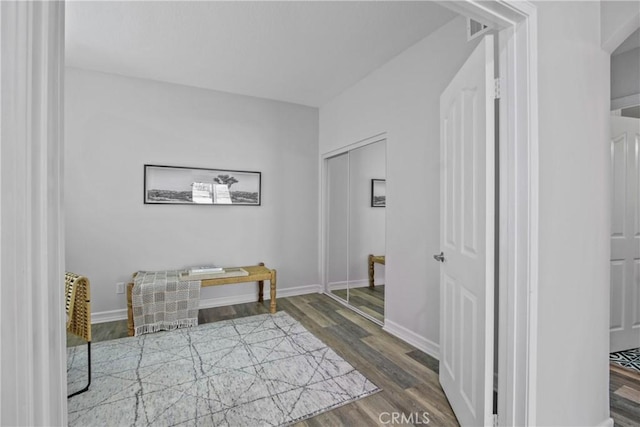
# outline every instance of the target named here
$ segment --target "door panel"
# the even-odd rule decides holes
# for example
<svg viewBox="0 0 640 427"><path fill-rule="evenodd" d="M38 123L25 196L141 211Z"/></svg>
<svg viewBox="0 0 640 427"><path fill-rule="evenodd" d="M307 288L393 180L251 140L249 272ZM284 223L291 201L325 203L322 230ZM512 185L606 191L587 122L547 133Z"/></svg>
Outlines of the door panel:
<svg viewBox="0 0 640 427"><path fill-rule="evenodd" d="M640 173L639 163L640 141L640 120L626 117L611 117L611 171L612 175L611 184L612 203L611 208L611 223L610 318L611 352L640 347L640 219Z"/></svg>
<svg viewBox="0 0 640 427"><path fill-rule="evenodd" d="M441 146L441 231L440 242L444 257L441 267L441 331L440 335L441 357L440 382L461 425L488 425L492 424L493 382L494 284L494 156L493 36L485 36L442 94L440 100Z"/></svg>
<svg viewBox="0 0 640 427"><path fill-rule="evenodd" d="M610 311L610 331L619 331L623 329L624 303L624 292L625 274L624 261L615 260L610 263L611 291L610 299L612 307L619 307L619 309Z"/></svg>
<svg viewBox="0 0 640 427"><path fill-rule="evenodd" d="M477 153L477 136L474 131L477 127L478 113L478 89L466 89L462 91L464 99L462 103L463 133L466 142L461 145L461 155L462 163L461 172L462 178L460 211L462 216L461 228L462 250L465 255L473 257L477 256L477 235L479 226L477 212L478 208L477 203L479 180L477 175L479 159Z"/></svg>
<svg viewBox="0 0 640 427"><path fill-rule="evenodd" d="M444 273L443 277L442 292L443 298L442 311L444 316L442 326L444 336L451 336L456 327L456 320L454 316L455 312L455 292L456 284L454 279ZM441 350L440 358L441 370L443 365L450 377L455 380L456 376L455 349L455 339L448 339L446 340L441 340L440 348Z"/></svg>
<svg viewBox="0 0 640 427"><path fill-rule="evenodd" d="M457 165L456 161L457 156L456 143L457 143L456 122L458 115L456 111L457 105L453 104L449 109L447 115L442 119L443 139L442 148L444 157L443 161L446 170L444 174L443 184L444 200L443 206L445 210L443 218L444 230L444 245L445 249L455 249L457 244L456 233L456 223L452 217L456 209L457 205L456 201L457 197Z"/></svg>
<svg viewBox="0 0 640 427"><path fill-rule="evenodd" d="M612 207L612 220L611 239L625 239L625 222L627 210L627 170L626 166L627 162L627 149L628 141L625 133L617 136L612 142L611 155L612 171L613 175L612 184L613 188L612 197L613 202Z"/></svg>
<svg viewBox="0 0 640 427"><path fill-rule="evenodd" d="M477 366L475 362L478 357L477 344L478 334L476 321L478 309L477 298L472 294L463 285L460 289L461 317L462 315L461 329L467 332L470 340L461 339L460 346L460 356L462 361L461 365L460 386L461 393L469 408L475 413L475 409L477 405L477 391L476 382L482 368L481 366ZM466 337L462 333L461 338Z"/></svg>

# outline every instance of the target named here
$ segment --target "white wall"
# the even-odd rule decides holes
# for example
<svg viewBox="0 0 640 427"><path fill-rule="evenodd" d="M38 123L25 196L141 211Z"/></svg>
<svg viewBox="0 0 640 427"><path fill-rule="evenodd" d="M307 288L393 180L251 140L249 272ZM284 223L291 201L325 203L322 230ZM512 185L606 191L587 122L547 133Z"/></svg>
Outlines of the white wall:
<svg viewBox="0 0 640 427"><path fill-rule="evenodd" d="M606 421L609 415L608 393L609 301L609 142L608 116L609 94L609 55L601 49L600 30L600 4L596 2L537 2L538 13L539 107L539 263L537 385L536 425L597 425Z"/></svg>
<svg viewBox="0 0 640 427"><path fill-rule="evenodd" d="M115 294L115 283L128 281L134 271L178 268L201 263L216 263L224 266L249 265L262 261L278 271L278 288L281 296L290 288L318 284L318 164L317 160L318 110L308 107L157 82L67 68L66 80L65 183L66 244L66 269L89 276L92 287L92 310L96 312L125 309L125 296ZM144 163L258 171L262 172L262 206L143 205L143 167ZM203 288L202 299L228 297L227 301L256 299L256 284Z"/></svg>
<svg viewBox="0 0 640 427"><path fill-rule="evenodd" d="M439 95L478 42L466 42L464 18L456 18L387 63L320 109L320 154L325 153L387 131L387 150L386 265L385 278L387 286L394 288L386 294L386 320L417 335L419 343L430 346L432 353L436 353L439 339L439 265L431 258L439 250Z"/></svg>
<svg viewBox="0 0 640 427"><path fill-rule="evenodd" d="M635 95L640 99L640 47L632 50L611 56L611 67L610 71L611 91L611 99L613 100L630 96ZM621 108L637 105L636 103L631 105L625 105Z"/></svg>

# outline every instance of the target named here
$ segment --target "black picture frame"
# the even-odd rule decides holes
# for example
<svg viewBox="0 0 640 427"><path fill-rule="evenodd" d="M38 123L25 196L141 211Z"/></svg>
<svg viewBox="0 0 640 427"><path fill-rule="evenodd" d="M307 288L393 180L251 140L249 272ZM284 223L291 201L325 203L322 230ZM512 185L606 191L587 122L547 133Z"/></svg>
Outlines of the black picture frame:
<svg viewBox="0 0 640 427"><path fill-rule="evenodd" d="M371 207L386 207L386 179L371 179Z"/></svg>
<svg viewBox="0 0 640 427"><path fill-rule="evenodd" d="M144 204L183 205L222 205L245 206L261 206L261 172L208 168L144 164L144 173L143 198Z"/></svg>

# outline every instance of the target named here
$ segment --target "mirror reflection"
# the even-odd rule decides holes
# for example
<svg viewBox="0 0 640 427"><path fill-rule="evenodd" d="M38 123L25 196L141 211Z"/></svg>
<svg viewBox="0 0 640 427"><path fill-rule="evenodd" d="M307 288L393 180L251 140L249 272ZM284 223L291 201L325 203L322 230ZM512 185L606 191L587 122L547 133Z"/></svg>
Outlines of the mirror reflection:
<svg viewBox="0 0 640 427"><path fill-rule="evenodd" d="M327 285L329 292L347 302L351 306L380 322L384 321L385 264L386 150L386 142L384 140L360 147L328 160L327 177Z"/></svg>

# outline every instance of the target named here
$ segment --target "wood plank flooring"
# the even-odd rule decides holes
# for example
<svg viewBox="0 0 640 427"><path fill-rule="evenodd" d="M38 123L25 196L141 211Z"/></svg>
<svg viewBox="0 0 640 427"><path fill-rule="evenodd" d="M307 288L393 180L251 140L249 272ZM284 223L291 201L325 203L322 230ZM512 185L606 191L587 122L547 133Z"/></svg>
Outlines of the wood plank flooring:
<svg viewBox="0 0 640 427"><path fill-rule="evenodd" d="M624 427L637 427L640 423L640 373L627 369L621 367L614 364L610 364L610 404L611 416L614 420L615 426Z"/></svg>
<svg viewBox="0 0 640 427"><path fill-rule="evenodd" d="M400 412L406 415L428 412L431 426L456 426L458 423L438 382L438 362L430 356L385 332L377 325L358 315L326 296L318 293L278 299L278 311L284 310L330 347L384 391L316 416L297 425L311 427L342 426L383 425L385 415L380 419L382 413ZM617 427L640 426L640 374L612 365L610 371L610 399L611 415ZM267 303L251 303L200 310L199 323L206 323L270 312ZM103 341L127 336L126 320L92 325L93 342ZM67 345L80 345L85 343L80 339L68 335Z"/></svg>
<svg viewBox="0 0 640 427"><path fill-rule="evenodd" d="M351 311L327 296L318 294L278 299L278 311L285 311L383 390L370 396L321 414L297 424L299 426L358 426L387 425L391 412L399 412L408 417L428 412L429 424L435 426L458 426L457 421L438 382L437 360L383 331L381 327ZM265 304L253 303L199 310L199 323L205 323L265 313L269 313L267 300ZM94 342L123 337L127 335L126 320L92 325ZM68 337L68 345L76 345L84 342Z"/></svg>
<svg viewBox="0 0 640 427"><path fill-rule="evenodd" d="M384 321L384 309L385 289L385 285L375 285L375 288L365 287L350 288L347 293L347 289L332 291L335 294L363 312L382 322Z"/></svg>

